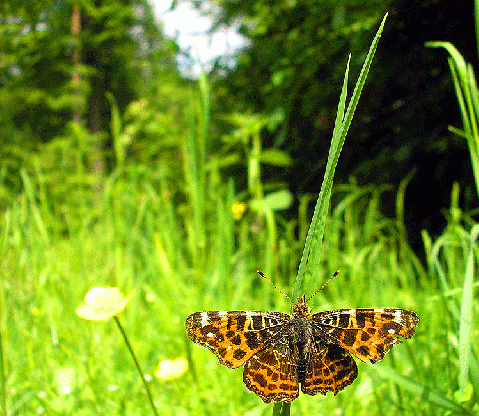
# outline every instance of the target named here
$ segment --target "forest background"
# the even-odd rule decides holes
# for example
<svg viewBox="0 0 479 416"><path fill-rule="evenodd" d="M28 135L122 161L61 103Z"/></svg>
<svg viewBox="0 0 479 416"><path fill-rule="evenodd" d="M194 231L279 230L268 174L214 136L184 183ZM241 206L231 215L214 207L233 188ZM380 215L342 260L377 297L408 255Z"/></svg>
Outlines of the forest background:
<svg viewBox="0 0 479 416"><path fill-rule="evenodd" d="M212 355L187 341L183 319L197 310L251 309L289 311L288 301L254 273L259 268L281 288L290 294L325 167L345 68L350 53L353 86L378 26L387 11L389 16L338 164L319 271L323 282L310 282L308 289L319 286L338 268L342 273L314 298L315 310L360 307L398 307L416 310L420 318L417 335L394 350L379 365L360 364L358 381L336 396L298 398L291 412L348 415L478 414L479 375L476 283L478 182L476 113L463 110L479 106L472 68L478 63L475 1L436 0L252 1L215 0L215 26L237 24L249 43L234 59L219 57L210 73L193 80L182 77L177 67L178 45L166 37L146 0L4 0L0 5L0 202L1 218L0 359L0 408L3 414L145 414L151 410L141 382L112 322L94 323L81 320L74 311L93 286L113 286L135 295L121 317L149 382L157 409L167 415L240 414L269 414L270 408L243 387L240 370L232 372L220 366ZM461 87L454 75L461 76L458 56L448 65L448 52L424 45L430 41L446 41L457 47L465 61L471 63L466 78L472 92L461 104ZM184 357L189 367L175 377L161 376L161 362Z"/></svg>

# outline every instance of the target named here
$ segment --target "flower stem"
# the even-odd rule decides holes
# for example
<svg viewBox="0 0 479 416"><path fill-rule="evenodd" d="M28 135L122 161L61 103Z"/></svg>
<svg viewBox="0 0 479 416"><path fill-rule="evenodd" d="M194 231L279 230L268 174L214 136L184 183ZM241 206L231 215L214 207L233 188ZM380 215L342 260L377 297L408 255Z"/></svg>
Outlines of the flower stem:
<svg viewBox="0 0 479 416"><path fill-rule="evenodd" d="M3 353L2 338L1 329L0 332L0 380L1 400L3 411L3 415L5 416L7 415L6 402L6 393L5 382L6 384L4 369Z"/></svg>
<svg viewBox="0 0 479 416"><path fill-rule="evenodd" d="M114 319L118 326L120 331L122 334L125 342L130 352L136 367L139 373L142 380L148 396L154 415L158 416L149 387L141 369L137 359L131 345L123 328L117 316L114 316Z"/></svg>

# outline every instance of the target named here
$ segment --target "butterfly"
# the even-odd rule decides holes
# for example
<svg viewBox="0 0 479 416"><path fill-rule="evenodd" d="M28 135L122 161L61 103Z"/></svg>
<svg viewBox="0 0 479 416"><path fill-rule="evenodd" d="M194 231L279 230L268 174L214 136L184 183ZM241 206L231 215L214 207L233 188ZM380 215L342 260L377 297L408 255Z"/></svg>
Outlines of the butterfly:
<svg viewBox="0 0 479 416"><path fill-rule="evenodd" d="M187 334L192 341L204 346L214 353L222 365L231 368L237 368L244 364L243 379L245 385L267 403L274 401L291 402L299 396L299 384L302 392L309 395L324 394L330 391L336 394L354 381L359 373L352 355L364 362L368 360L376 364L391 348L402 341L398 337L411 338L419 319L415 312L403 309L381 308L344 309L312 313L303 294L294 305L292 314L264 311L213 311L195 312L186 318Z"/></svg>

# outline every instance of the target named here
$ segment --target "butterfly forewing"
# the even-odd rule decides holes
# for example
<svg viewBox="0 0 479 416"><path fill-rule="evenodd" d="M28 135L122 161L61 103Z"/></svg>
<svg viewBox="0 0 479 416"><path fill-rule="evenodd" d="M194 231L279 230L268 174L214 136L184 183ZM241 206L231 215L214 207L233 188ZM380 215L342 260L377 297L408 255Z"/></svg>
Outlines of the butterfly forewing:
<svg viewBox="0 0 479 416"><path fill-rule="evenodd" d="M320 312L313 315L314 328L315 334L342 347L364 362L369 360L373 363L380 361L393 346L402 341L397 337L410 338L414 335L414 328L419 320L416 314L412 311L401 309L393 309L389 308L379 309L368 308L370 309L348 309Z"/></svg>
<svg viewBox="0 0 479 416"><path fill-rule="evenodd" d="M209 349L217 356L220 363L230 368L236 368L242 365L258 351L264 347L265 343L269 342L280 335L284 323L289 321L289 315L278 312L252 311L213 311L209 312L197 312L189 316L186 321L187 332L190 339L194 342L204 346Z"/></svg>

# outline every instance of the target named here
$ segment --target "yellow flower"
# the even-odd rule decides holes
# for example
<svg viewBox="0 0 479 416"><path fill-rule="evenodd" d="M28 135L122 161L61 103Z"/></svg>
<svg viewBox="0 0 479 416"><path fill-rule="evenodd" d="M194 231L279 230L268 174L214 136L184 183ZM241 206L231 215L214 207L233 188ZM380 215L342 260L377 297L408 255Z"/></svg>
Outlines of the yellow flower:
<svg viewBox="0 0 479 416"><path fill-rule="evenodd" d="M95 287L88 292L85 297L85 304L79 306L76 310L77 315L84 319L99 321L107 319L118 314L125 308L132 298L134 291L133 291L126 297L116 288L109 287L105 288L101 287Z"/></svg>
<svg viewBox="0 0 479 416"><path fill-rule="evenodd" d="M231 209L232 209L233 216L235 220L240 220L245 212L247 207L246 203L242 202L238 202L233 204Z"/></svg>
<svg viewBox="0 0 479 416"><path fill-rule="evenodd" d="M160 362L157 369L154 374L158 378L162 380L169 381L179 377L188 370L188 363L184 358L179 358L175 360L164 360Z"/></svg>

